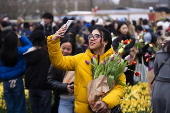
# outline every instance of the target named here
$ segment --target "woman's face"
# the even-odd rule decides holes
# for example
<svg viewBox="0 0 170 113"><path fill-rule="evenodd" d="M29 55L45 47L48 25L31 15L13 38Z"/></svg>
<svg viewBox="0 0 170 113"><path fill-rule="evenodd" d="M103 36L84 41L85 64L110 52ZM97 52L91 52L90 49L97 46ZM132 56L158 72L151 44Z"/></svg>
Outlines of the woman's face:
<svg viewBox="0 0 170 113"><path fill-rule="evenodd" d="M123 34L126 35L128 32L128 28L126 24L125 24L121 26L119 31Z"/></svg>
<svg viewBox="0 0 170 113"><path fill-rule="evenodd" d="M71 55L72 51L72 46L70 42L66 42L61 45L61 49L63 56L66 56Z"/></svg>
<svg viewBox="0 0 170 113"><path fill-rule="evenodd" d="M89 40L89 48L92 50L96 50L102 48L102 46L103 46L105 42L103 40L105 39L102 39L102 37L98 30L93 30L91 34L90 34L88 38ZM101 40L102 40L102 41L101 42Z"/></svg>
<svg viewBox="0 0 170 113"><path fill-rule="evenodd" d="M114 27L117 31L118 25L118 23L114 23Z"/></svg>

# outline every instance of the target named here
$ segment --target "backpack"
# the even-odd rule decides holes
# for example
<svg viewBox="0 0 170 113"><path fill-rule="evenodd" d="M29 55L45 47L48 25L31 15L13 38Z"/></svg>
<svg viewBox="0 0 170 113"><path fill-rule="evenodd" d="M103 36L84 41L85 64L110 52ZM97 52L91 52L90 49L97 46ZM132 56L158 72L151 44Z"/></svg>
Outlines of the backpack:
<svg viewBox="0 0 170 113"><path fill-rule="evenodd" d="M148 29L145 30L150 33L152 38L151 41L151 43L156 44L158 36L159 35L157 35L152 31L154 30Z"/></svg>
<svg viewBox="0 0 170 113"><path fill-rule="evenodd" d="M156 33L150 32L152 39L151 38L151 43L156 44L158 37L158 35L154 34Z"/></svg>

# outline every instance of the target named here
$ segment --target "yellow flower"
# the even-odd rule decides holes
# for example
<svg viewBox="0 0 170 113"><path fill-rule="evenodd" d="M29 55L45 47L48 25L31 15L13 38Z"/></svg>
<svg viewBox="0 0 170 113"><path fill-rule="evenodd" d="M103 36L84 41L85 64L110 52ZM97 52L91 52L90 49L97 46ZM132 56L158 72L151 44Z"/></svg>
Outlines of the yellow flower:
<svg viewBox="0 0 170 113"><path fill-rule="evenodd" d="M143 42L143 39L140 39L139 42Z"/></svg>
<svg viewBox="0 0 170 113"><path fill-rule="evenodd" d="M138 36L134 39L139 40L140 38L140 36Z"/></svg>
<svg viewBox="0 0 170 113"><path fill-rule="evenodd" d="M153 47L153 44L149 44L150 47Z"/></svg>
<svg viewBox="0 0 170 113"><path fill-rule="evenodd" d="M151 99L148 91L148 87L147 83L139 83L133 86L126 87L125 92L123 99L121 99L120 103L122 110L123 113L129 113L127 112L136 113L144 112L147 113L151 113L152 111L151 106L150 108L151 104Z"/></svg>
<svg viewBox="0 0 170 113"><path fill-rule="evenodd" d="M118 51L118 53L123 53L124 49L122 48L121 47Z"/></svg>

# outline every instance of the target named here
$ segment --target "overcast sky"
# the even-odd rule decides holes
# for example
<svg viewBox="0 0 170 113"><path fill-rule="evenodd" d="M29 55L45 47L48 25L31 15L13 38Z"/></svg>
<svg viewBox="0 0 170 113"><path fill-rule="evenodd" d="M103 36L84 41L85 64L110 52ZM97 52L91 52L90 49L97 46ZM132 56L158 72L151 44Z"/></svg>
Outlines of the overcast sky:
<svg viewBox="0 0 170 113"><path fill-rule="evenodd" d="M115 4L119 4L119 1L121 0L112 0Z"/></svg>

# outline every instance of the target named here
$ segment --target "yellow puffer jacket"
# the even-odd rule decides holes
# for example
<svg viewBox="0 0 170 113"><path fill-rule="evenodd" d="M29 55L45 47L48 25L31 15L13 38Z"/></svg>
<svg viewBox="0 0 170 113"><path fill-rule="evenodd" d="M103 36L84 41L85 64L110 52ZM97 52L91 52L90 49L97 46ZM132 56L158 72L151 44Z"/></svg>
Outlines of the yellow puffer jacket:
<svg viewBox="0 0 170 113"><path fill-rule="evenodd" d="M53 66L59 69L69 71L75 71L74 91L75 99L75 113L92 113L88 108L87 91L87 87L88 83L92 80L92 74L91 65L87 65L85 62L85 60L91 61L91 59L93 56L93 55L89 49L84 53L79 54L74 56L63 56L61 51L60 48L60 39L52 40L52 35L47 38L48 50L50 57L51 62ZM123 97L124 89L125 87L117 83L113 90L102 99L102 101L106 102L108 105L109 109L119 104L120 98ZM102 55L101 55L98 57L101 63L101 61L102 61L107 57L114 53L113 48L110 48L107 52ZM126 83L125 75L123 74L118 78L124 83Z"/></svg>

